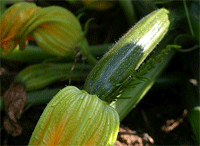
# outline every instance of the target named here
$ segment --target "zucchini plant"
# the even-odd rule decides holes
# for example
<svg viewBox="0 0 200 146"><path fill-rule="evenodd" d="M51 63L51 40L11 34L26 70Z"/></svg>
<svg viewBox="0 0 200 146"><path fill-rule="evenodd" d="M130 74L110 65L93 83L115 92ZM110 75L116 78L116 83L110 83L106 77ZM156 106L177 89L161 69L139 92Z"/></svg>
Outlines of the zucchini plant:
<svg viewBox="0 0 200 146"><path fill-rule="evenodd" d="M141 20L113 46L111 50L105 54L103 58L98 62L88 77L85 84L85 90L82 90L82 95L80 90L72 86L68 86L59 92L50 102L45 109L34 131L29 144L40 145L83 145L90 145L92 140L92 145L114 145L118 129L120 119L116 110L109 105L110 101L116 100L119 93L115 94L115 91L117 91L125 85L125 83L131 80L130 76L137 70L142 62L161 40L167 32L170 22L168 16L169 11L165 9L161 9L153 12ZM100 103L89 103L94 97L102 102ZM101 104L105 105L108 109L102 108L98 108ZM85 120L79 124L81 117ZM97 132L92 134L91 135L91 130ZM81 116L84 112L85 114L84 118ZM68 133L64 130L68 128ZM99 131L99 126L102 129ZM59 121L58 117L61 118ZM160 17L160 19L156 18ZM60 121L62 122L55 122Z"/></svg>
<svg viewBox="0 0 200 146"><path fill-rule="evenodd" d="M135 1L103 2L94 0L92 1L68 1L72 6L84 6L79 12L86 10L85 8L93 9L99 13L105 13L108 9L111 11L118 6L122 9L127 21L128 25L135 23L137 18L143 17L126 33L114 45L106 44L102 44L94 46L87 45L92 40L96 41L94 37L88 42L87 37L91 34L86 30L90 27L88 19L85 25L85 30L82 30L81 22L82 14L77 17L70 11L60 6L40 7L33 3L25 2L17 3L9 8L5 12L1 17L0 27L1 33L0 50L1 48L1 59L8 61L19 61L29 64L15 76L14 83L18 83L26 88L27 95L25 98L25 92L19 92L23 94L24 105L28 106L48 103L43 112L30 138L29 145L96 145L109 146L114 145L118 134L120 122L140 101L156 81L157 78L168 64L174 54L174 48L183 52L181 45L176 45L179 39L184 35L175 30L178 25L180 20L187 20L189 27L183 32L190 32L192 40L198 41L198 32L194 32L193 28L198 30L198 26L196 17L198 6L192 2L188 12L186 1L182 1L185 7L186 16L183 16L184 9L181 8L181 14L178 14L180 7L174 10L168 7L168 3L164 0L159 2L155 1L148 2L144 1ZM18 125L17 121L22 113L22 107L17 111L8 111L18 106L10 107L22 99L17 99L20 95L12 90L7 90L0 102L0 109L5 109L7 121L10 121L10 125ZM199 115L199 106L195 104L191 109L190 118L192 127L197 137L199 136L199 132L194 128L199 126L195 119ZM62 89L51 87L50 84L69 79L75 81L81 81L84 85L68 85ZM4 128L14 136L20 134L15 131L15 135L10 132L8 126ZM15 100L10 103L5 99L10 99L16 95ZM80 63L79 57L88 62ZM27 45L34 40L36 45ZM148 10L140 9L138 3L142 7ZM15 117L8 117L13 114ZM142 15L137 17L137 13ZM186 49L190 51L194 49Z"/></svg>

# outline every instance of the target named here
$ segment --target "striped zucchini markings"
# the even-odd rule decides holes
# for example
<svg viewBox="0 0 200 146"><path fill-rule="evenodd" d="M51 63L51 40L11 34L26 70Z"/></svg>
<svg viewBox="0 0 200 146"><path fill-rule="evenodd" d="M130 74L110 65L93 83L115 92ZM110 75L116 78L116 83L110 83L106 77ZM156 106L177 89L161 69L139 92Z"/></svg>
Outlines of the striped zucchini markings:
<svg viewBox="0 0 200 146"><path fill-rule="evenodd" d="M170 24L169 15L169 11L163 8L155 11L151 13L145 17L141 20L124 35L104 56L93 69L87 78L84 87L87 92L91 94L96 94L100 98L107 101L107 100L114 92L120 88L124 81L127 81L128 77L132 75L139 67L145 59L149 54L162 39L168 31Z"/></svg>

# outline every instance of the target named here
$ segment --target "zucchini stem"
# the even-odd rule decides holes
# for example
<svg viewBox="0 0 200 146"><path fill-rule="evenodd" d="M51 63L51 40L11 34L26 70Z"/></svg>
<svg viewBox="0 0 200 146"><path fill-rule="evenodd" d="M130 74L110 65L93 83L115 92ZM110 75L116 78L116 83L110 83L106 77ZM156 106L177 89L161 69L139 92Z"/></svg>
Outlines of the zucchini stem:
<svg viewBox="0 0 200 146"><path fill-rule="evenodd" d="M187 5L185 0L183 0L183 4L184 6L185 12L187 19L190 30L192 36L194 37L194 33L190 19L188 10Z"/></svg>
<svg viewBox="0 0 200 146"><path fill-rule="evenodd" d="M119 2L121 6L122 7L125 14L127 18L129 25L132 26L136 21L135 11L131 0L127 0L123 1L125 0L120 0Z"/></svg>

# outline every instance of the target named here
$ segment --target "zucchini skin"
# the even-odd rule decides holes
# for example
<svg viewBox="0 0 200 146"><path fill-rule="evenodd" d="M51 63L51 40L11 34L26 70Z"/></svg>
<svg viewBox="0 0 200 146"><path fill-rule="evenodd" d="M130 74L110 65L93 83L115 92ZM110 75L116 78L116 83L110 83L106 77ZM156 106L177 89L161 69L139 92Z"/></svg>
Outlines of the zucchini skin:
<svg viewBox="0 0 200 146"><path fill-rule="evenodd" d="M75 68L71 74L70 76L70 70L72 67L72 63L43 63L39 64L35 64L27 67L20 72L15 78L15 82L21 83L26 87L26 91L32 91L36 90L41 89L57 81L62 80L66 80L70 78L72 79L70 80L83 81L84 81L92 67L91 65L84 66L84 68L82 64L76 64ZM81 74L80 72L81 70Z"/></svg>
<svg viewBox="0 0 200 146"><path fill-rule="evenodd" d="M106 53L103 57L96 65L90 73L86 80L84 87L87 92L91 94L96 94L100 98L104 100L120 87L119 86L133 74L139 67L144 60L155 47L161 40L167 32L170 25L169 16L169 11L163 8L155 11L151 13L142 19L133 27L113 46L111 50Z"/></svg>

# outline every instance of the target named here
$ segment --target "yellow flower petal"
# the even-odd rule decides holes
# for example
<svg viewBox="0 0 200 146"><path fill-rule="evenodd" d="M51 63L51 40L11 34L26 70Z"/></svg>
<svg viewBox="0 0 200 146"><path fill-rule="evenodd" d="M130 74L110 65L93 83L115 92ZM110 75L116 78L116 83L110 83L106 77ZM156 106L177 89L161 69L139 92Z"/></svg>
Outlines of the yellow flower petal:
<svg viewBox="0 0 200 146"><path fill-rule="evenodd" d="M114 145L115 141L117 137L119 126L119 117L115 109L111 107L105 102L100 99L95 95L89 95L86 91L82 90L82 91L75 87L71 86L67 86L58 93L50 102L45 109L32 135L29 145L39 145L54 146L58 145L75 146L97 146L109 146Z"/></svg>
<svg viewBox="0 0 200 146"><path fill-rule="evenodd" d="M19 3L12 6L5 12L1 18L0 26L1 36L1 40L0 44L3 49L3 53L7 53L13 50L16 46L19 40L20 36L18 36L18 34L24 25L36 12L39 8L34 4L30 3Z"/></svg>

